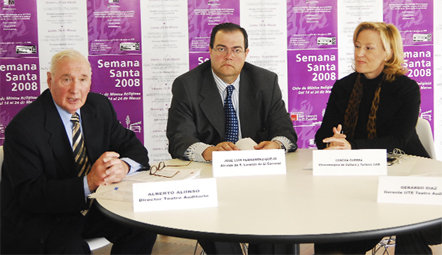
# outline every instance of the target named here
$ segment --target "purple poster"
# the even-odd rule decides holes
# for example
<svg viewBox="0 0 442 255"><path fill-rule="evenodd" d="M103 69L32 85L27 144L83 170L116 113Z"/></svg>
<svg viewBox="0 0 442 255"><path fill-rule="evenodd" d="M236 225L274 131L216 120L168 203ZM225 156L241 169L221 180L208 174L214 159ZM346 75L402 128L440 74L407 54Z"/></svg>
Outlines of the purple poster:
<svg viewBox="0 0 442 255"><path fill-rule="evenodd" d="M117 112L117 116L122 125L135 132L138 139L144 143L143 100L141 40L140 5L139 0L128 0L124 1L114 0L88 0L88 23L89 45L89 58L92 68L92 84L91 91L103 94L109 98Z"/></svg>
<svg viewBox="0 0 442 255"><path fill-rule="evenodd" d="M26 105L30 104L33 101L40 95L39 74L39 62L38 58L0 58L0 107L0 145L3 145L5 128L16 114Z"/></svg>
<svg viewBox="0 0 442 255"><path fill-rule="evenodd" d="M434 113L434 70L433 61L434 57L433 44L433 0L412 0L408 1L390 0L384 0L384 21L395 25L399 30L403 39L405 64L408 69L407 75L419 84L421 91L421 111L420 116L428 120L433 128L434 121L433 117Z"/></svg>
<svg viewBox="0 0 442 255"><path fill-rule="evenodd" d="M189 64L190 70L209 59L209 47L211 31L213 27L220 23L229 22L239 24L239 0L212 1L210 0L188 0L188 13L189 45Z"/></svg>
<svg viewBox="0 0 442 255"><path fill-rule="evenodd" d="M433 52L433 45L425 45L413 46L404 46L404 53L405 57L406 65L408 69L408 77L414 80L418 83L420 87L421 97L421 107L420 116L424 118L430 122L432 127L434 122L433 118L434 114L433 107L434 109L434 96L433 75L434 69L433 65L434 61Z"/></svg>
<svg viewBox="0 0 442 255"><path fill-rule="evenodd" d="M143 116L142 111L143 107L142 96L142 72L141 55L137 55L115 56L109 55L107 56L89 56L92 68L92 86L90 90L104 95L109 98L117 112L118 118L123 126L135 132L140 141L143 141Z"/></svg>
<svg viewBox="0 0 442 255"><path fill-rule="evenodd" d="M141 54L141 35L140 8L139 0L128 0L124 1L114 0L88 0L88 24L89 46L89 55L116 54Z"/></svg>
<svg viewBox="0 0 442 255"><path fill-rule="evenodd" d="M38 50L37 15L36 0L25 1L3 0L0 3L0 57L38 57Z"/></svg>
<svg viewBox="0 0 442 255"><path fill-rule="evenodd" d="M5 129L13 117L25 106L29 104L37 98L40 93L40 87L38 49L38 41L36 7L36 1L21 1L5 0L0 2L0 93L0 145L3 145L4 141Z"/></svg>
<svg viewBox="0 0 442 255"><path fill-rule="evenodd" d="M319 128L332 85L338 79L337 21L337 5L336 1L310 1L290 0L287 4L287 23L288 31L287 35L288 55L288 109L295 129L298 135L298 146L301 148L311 148L315 147L314 140L315 133Z"/></svg>
<svg viewBox="0 0 442 255"><path fill-rule="evenodd" d="M293 0L287 0L287 25L288 49L306 49L329 48L337 48L337 1L315 1Z"/></svg>
<svg viewBox="0 0 442 255"><path fill-rule="evenodd" d="M433 0L410 0L406 1L402 0L384 0L384 22L393 24L400 30L404 45L427 45L433 43Z"/></svg>

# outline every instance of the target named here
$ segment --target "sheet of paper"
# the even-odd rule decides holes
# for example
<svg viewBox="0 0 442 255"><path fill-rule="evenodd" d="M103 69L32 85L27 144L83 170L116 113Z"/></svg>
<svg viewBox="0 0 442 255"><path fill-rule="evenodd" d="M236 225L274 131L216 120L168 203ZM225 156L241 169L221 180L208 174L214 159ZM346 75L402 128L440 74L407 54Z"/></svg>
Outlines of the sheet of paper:
<svg viewBox="0 0 442 255"><path fill-rule="evenodd" d="M244 138L239 140L234 144L241 150L255 150L254 147L254 146L258 144L252 139L247 137L248 138Z"/></svg>

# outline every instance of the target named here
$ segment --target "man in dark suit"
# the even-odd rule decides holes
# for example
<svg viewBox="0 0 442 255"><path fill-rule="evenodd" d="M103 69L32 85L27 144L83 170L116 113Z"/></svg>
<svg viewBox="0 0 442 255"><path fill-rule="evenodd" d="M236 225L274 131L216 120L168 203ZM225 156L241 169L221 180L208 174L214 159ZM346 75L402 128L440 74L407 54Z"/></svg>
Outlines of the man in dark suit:
<svg viewBox="0 0 442 255"><path fill-rule="evenodd" d="M90 92L91 80L91 68L87 59L75 50L68 50L57 53L52 59L51 70L47 74L48 90L44 91L36 100L16 115L6 129L4 148L4 161L2 170L1 197L1 250L3 254L15 253L90 254L90 250L84 238L103 236L113 243L112 254L150 254L156 238L156 234L115 222L100 212L95 204L88 201L87 196L101 185L121 181L127 174L149 165L147 151L133 133L122 126L116 118L116 114L109 100L104 96ZM75 148L79 148L81 156L74 158ZM73 133L73 126L79 127L78 132ZM71 119L75 115L80 125Z"/></svg>
<svg viewBox="0 0 442 255"><path fill-rule="evenodd" d="M172 89L173 96L168 118L167 131L167 136L169 140L169 151L172 157L196 161L211 161L213 151L224 151L239 150L235 144L237 139L249 137L258 143L254 149L278 149L282 148L288 151L295 151L297 147L296 143L297 137L281 96L276 74L264 69L245 62L246 57L249 51L247 33L242 27L231 23L225 23L215 26L212 30L209 49L211 60L180 76L174 81ZM199 240L205 251L210 254L219 253L241 253L240 247L236 244L225 242L213 242L209 240ZM251 243L249 247L249 253L287 253L293 246ZM232 102L237 122L232 126L237 129L233 132L236 139L230 140L229 121L225 109L229 98ZM235 87L228 92L230 86Z"/></svg>
<svg viewBox="0 0 442 255"><path fill-rule="evenodd" d="M281 96L276 74L264 69L245 62L246 57L249 52L247 34L243 28L235 24L229 23L224 23L213 27L209 48L211 60L180 76L174 81L172 89L173 96L167 126L167 136L169 140L169 151L173 158L182 158L197 161L211 161L213 151L228 150L238 150L233 141L226 141L224 111L224 101L226 97L226 88L230 85L234 86L232 97L233 104L238 118L238 139L249 137L259 144L254 149L276 149L283 148L287 151L295 151L297 147L296 143L297 137Z"/></svg>

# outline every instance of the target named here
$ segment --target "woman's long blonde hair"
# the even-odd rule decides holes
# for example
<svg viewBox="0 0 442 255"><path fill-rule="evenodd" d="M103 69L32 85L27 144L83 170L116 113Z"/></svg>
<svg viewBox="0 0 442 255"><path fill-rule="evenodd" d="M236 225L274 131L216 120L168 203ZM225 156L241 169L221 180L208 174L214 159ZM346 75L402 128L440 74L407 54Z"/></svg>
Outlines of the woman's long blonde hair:
<svg viewBox="0 0 442 255"><path fill-rule="evenodd" d="M384 71L386 81L394 81L397 76L403 75L407 73L407 69L404 65L404 57L402 39L399 30L392 24L387 24L383 22L361 22L356 28L354 32L353 39L353 43L355 43L360 32L367 30L371 30L379 32L379 33L384 49L387 53L387 58L385 62Z"/></svg>

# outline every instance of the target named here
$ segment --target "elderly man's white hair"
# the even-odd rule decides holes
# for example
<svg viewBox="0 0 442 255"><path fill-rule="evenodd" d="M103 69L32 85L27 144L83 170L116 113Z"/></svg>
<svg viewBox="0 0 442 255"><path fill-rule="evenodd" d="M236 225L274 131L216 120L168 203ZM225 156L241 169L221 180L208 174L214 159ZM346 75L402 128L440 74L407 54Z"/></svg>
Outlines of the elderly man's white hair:
<svg viewBox="0 0 442 255"><path fill-rule="evenodd" d="M68 49L59 52L54 55L51 60L50 71L53 75L55 73L58 62L65 58L72 59L81 59L87 62L89 66L90 69L91 67L89 60L78 51L73 49Z"/></svg>

